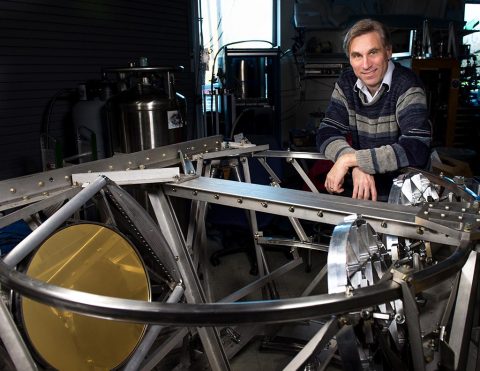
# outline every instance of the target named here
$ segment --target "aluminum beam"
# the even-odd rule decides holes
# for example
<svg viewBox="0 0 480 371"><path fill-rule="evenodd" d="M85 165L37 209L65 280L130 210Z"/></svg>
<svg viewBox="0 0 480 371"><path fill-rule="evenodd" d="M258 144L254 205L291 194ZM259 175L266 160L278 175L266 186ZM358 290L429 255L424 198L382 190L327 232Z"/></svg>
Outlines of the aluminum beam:
<svg viewBox="0 0 480 371"><path fill-rule="evenodd" d="M461 240L470 240L470 232L462 230L460 231L437 223L429 223L428 228L421 225L416 215L422 210L418 207L390 204L372 201L352 199L340 196L321 194L262 185L240 183L233 181L200 177L180 183L163 185L167 195L203 201L290 217L335 225L342 223L345 217L354 214L361 215L378 232L415 239L420 239L450 245L458 246ZM437 232L437 226L442 228L442 233Z"/></svg>

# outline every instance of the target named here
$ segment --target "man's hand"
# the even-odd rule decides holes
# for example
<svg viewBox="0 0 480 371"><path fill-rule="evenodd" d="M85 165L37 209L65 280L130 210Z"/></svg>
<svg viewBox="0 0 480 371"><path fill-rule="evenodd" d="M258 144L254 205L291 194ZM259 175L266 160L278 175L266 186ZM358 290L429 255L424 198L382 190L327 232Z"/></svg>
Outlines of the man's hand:
<svg viewBox="0 0 480 371"><path fill-rule="evenodd" d="M325 184L324 183L326 190L330 193L341 193L344 191L343 187L344 179L350 167L357 166L355 153L349 153L339 157L329 172L326 177Z"/></svg>
<svg viewBox="0 0 480 371"><path fill-rule="evenodd" d="M362 171L359 167L355 167L352 171L353 189L352 198L357 199L363 199L367 200L371 198L375 202L377 198L377 194L374 177L371 175Z"/></svg>

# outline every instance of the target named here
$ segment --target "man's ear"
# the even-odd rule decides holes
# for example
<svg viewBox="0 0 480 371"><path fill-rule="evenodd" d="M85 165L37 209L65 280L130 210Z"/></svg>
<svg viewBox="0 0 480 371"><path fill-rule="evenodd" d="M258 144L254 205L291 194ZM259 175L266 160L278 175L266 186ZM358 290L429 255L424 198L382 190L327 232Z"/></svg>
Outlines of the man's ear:
<svg viewBox="0 0 480 371"><path fill-rule="evenodd" d="M392 56L392 48L391 46L386 48L387 56L387 60L390 60Z"/></svg>

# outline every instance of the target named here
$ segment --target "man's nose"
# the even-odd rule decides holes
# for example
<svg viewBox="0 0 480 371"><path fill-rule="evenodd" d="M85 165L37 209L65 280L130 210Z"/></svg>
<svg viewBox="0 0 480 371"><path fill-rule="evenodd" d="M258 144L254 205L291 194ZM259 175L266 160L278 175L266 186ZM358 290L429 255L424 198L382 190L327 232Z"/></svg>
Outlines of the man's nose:
<svg viewBox="0 0 480 371"><path fill-rule="evenodd" d="M368 69L370 66L371 65L370 60L368 55L364 55L366 56L363 56L362 61L362 66L364 69Z"/></svg>

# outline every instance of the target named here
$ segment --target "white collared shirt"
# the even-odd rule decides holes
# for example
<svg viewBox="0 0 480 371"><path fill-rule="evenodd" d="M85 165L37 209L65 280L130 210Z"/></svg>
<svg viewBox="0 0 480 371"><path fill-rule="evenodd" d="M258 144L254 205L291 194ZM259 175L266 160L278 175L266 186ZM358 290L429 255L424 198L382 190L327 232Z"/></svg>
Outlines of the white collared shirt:
<svg viewBox="0 0 480 371"><path fill-rule="evenodd" d="M379 88L375 93L373 97L367 87L363 82L362 80L358 79L357 79L356 83L356 87L362 91L364 93L367 100L367 103L370 103L374 99L381 89L380 89L383 84L387 84L387 92L390 88L392 77L393 71L395 67L394 63L390 60L389 59L387 70L381 84L380 84Z"/></svg>

